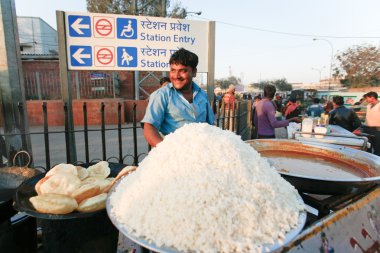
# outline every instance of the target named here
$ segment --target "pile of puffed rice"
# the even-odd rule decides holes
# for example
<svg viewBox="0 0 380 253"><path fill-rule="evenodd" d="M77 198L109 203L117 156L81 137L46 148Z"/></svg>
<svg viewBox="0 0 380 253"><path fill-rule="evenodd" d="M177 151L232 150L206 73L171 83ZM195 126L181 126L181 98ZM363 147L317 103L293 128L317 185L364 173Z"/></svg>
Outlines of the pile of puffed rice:
<svg viewBox="0 0 380 253"><path fill-rule="evenodd" d="M159 246L173 247L182 252L261 252L264 245L269 245L284 238L286 233L297 226L300 211L304 209L304 205L295 189L279 175L259 153L233 133L208 124L192 123L184 126L168 136L140 163L137 171L122 179L110 197L110 212L125 229L135 236L143 238Z"/></svg>

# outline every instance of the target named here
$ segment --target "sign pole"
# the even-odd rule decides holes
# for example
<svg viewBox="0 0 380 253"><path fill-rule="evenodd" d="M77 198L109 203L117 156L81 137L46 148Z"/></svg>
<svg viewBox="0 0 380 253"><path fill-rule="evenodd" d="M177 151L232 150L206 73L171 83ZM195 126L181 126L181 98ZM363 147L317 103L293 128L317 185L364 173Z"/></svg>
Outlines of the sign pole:
<svg viewBox="0 0 380 253"><path fill-rule="evenodd" d="M68 163L73 163L77 161L77 157L75 141L74 126L72 104L72 93L71 95L72 88L72 84L68 77L67 51L66 46L66 37L65 16L63 11L56 11L57 23L58 40L59 50L59 62L61 85L61 91L63 103L67 105L67 122L65 122L66 131L68 131L67 135L68 139L66 140L67 160Z"/></svg>
<svg viewBox="0 0 380 253"><path fill-rule="evenodd" d="M208 65L207 70L208 68L207 81L207 91L208 97L210 102L212 102L214 98L214 86L215 66L215 21L211 21L209 22L208 45Z"/></svg>

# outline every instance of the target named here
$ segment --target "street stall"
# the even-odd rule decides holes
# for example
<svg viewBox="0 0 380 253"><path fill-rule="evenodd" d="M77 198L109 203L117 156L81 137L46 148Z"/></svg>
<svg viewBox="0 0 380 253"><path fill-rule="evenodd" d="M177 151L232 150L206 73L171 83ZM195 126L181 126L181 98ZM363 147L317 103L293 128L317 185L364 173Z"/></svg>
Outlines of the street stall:
<svg viewBox="0 0 380 253"><path fill-rule="evenodd" d="M108 193L106 209L85 213L76 211L65 214L50 214L37 211L31 200L41 189L35 186L47 175L39 174L21 184L17 189L15 197L15 208L31 217L37 217L41 222L43 237L43 251L48 252L116 252L132 250L141 252L141 247L157 252L201 252L206 250L212 252L358 252L379 252L380 220L377 214L380 210L380 205L378 184L380 180L380 158L361 150L332 144L282 139L241 141L240 137L231 132L203 124L195 128L190 124L169 136L140 163L138 168L128 171L130 175L111 180L115 183ZM116 177L122 171L123 165L109 163L111 176ZM126 237L128 246L118 245L119 233Z"/></svg>
<svg viewBox="0 0 380 253"><path fill-rule="evenodd" d="M337 125L329 125L326 127L322 127L328 129L328 132L319 133L315 130L316 128L310 130L306 132L301 129L301 124L294 123L290 123L287 129L287 133L288 139L293 139L305 141L310 142L323 143L339 145L347 146L353 148L365 150L368 150L371 146L366 137L357 136L351 132Z"/></svg>

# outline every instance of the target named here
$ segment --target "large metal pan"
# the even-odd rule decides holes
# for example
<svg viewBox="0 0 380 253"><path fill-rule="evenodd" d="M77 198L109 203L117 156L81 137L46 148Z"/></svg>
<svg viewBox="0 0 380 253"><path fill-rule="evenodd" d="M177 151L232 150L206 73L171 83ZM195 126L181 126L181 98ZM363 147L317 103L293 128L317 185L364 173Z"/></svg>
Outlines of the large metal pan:
<svg viewBox="0 0 380 253"><path fill-rule="evenodd" d="M38 181L45 176L45 174L41 174L31 178L20 185L17 189L15 195L15 209L19 211L27 214L30 216L43 219L53 219L55 220L72 219L90 217L104 214L106 209L95 212L86 213L74 212L67 214L60 215L50 214L45 214L37 212L29 201L30 197L36 196L37 194L35 190L35 186ZM114 177L127 165L116 163L108 163L111 170L110 176ZM86 168L95 163L91 163L89 164L78 164L81 166Z"/></svg>
<svg viewBox="0 0 380 253"><path fill-rule="evenodd" d="M108 194L106 207L108 215L110 219L115 226L122 233L128 238L141 246L150 250L154 252L165 253L179 253L179 251L173 247L163 246L157 246L154 242L148 241L143 238L138 237L126 229L126 227L121 223L118 220L112 213L112 205L110 204L110 200L117 189L118 185L123 180L119 180L111 189ZM287 244L291 241L300 233L304 226L306 222L307 215L306 211L302 211L299 215L297 227L288 232L285 237L281 242L277 240L274 244L268 245L262 245L266 247L265 250L263 248L263 252L272 252ZM301 196L298 196L300 203L303 203Z"/></svg>
<svg viewBox="0 0 380 253"><path fill-rule="evenodd" d="M315 194L330 195L356 194L380 183L380 157L371 154L363 151L341 146L329 144L315 143L304 141L275 139L271 140L250 140L246 142L256 149L262 156L267 158L278 170L282 177L292 184L298 190L302 192ZM331 173L327 169L324 173L325 165L331 169ZM281 161L287 162L282 165Z"/></svg>
<svg viewBox="0 0 380 253"><path fill-rule="evenodd" d="M16 153L13 159L13 167L6 167L0 168L0 220L7 219L15 214L16 212L12 207L13 202L12 197L15 193L17 188L25 181L30 178L42 172L38 170L33 168L28 167L31 162L31 158L28 152L21 150ZM16 158L22 155L26 156L26 164L22 166L16 166Z"/></svg>

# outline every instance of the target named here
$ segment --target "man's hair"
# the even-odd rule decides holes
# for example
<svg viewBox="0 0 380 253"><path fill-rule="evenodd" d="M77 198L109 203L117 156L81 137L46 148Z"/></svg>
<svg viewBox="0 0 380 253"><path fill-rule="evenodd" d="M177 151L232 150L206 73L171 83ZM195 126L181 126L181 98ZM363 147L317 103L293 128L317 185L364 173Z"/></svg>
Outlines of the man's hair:
<svg viewBox="0 0 380 253"><path fill-rule="evenodd" d="M363 96L364 98L368 97L372 97L376 99L378 99L378 94L375 92L371 91L367 93Z"/></svg>
<svg viewBox="0 0 380 253"><path fill-rule="evenodd" d="M159 82L161 86L166 82L170 82L170 78L166 77L162 77Z"/></svg>
<svg viewBox="0 0 380 253"><path fill-rule="evenodd" d="M335 104L340 106L344 104L344 100L342 96L334 96L333 99L333 101Z"/></svg>
<svg viewBox="0 0 380 253"><path fill-rule="evenodd" d="M185 66L189 66L193 69L197 69L196 68L198 64L198 56L195 54L183 48L181 48L177 51L170 57L169 64L180 64Z"/></svg>
<svg viewBox="0 0 380 253"><path fill-rule="evenodd" d="M320 100L319 98L314 98L313 101L313 103L318 104L319 104Z"/></svg>
<svg viewBox="0 0 380 253"><path fill-rule="evenodd" d="M264 97L266 97L272 99L273 99L274 96L276 92L276 90L275 86L271 85L267 84L269 85L265 85L264 88Z"/></svg>

